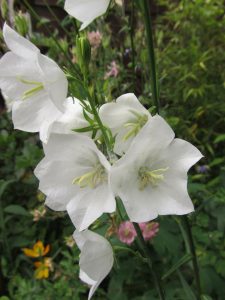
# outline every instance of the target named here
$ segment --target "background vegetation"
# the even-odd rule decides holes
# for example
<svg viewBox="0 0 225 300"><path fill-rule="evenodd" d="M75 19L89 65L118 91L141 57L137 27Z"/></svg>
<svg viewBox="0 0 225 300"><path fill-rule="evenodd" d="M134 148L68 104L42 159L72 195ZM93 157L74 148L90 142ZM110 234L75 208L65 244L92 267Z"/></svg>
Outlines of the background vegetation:
<svg viewBox="0 0 225 300"><path fill-rule="evenodd" d="M161 113L171 125L178 136L191 142L201 150L205 157L190 173L189 190L197 211L189 216L192 227L200 270L202 289L205 295L202 300L224 300L225 290L225 176L224 157L225 135L224 129L225 101L225 4L223 0L160 0L151 2L157 60L157 67L160 89ZM41 146L36 135L13 130L10 114L2 104L0 120L0 162L1 166L0 173L0 290L1 300L86 299L88 288L78 280L79 271L78 264L79 252L76 245L71 246L71 236L74 230L66 214L53 212L43 207L44 197L38 190L38 183L33 174L33 169L43 156ZM136 5L132 8L131 1L126 1L125 9L115 5L105 17L97 20L88 27L88 31L99 30L102 35L102 41L99 49L93 49L91 67L92 80L101 101L111 100L127 92L134 92L144 104L148 105L151 95L149 83L149 69L143 22ZM15 1L13 22L5 5L7 1L2 1L2 19L12 23L17 31L30 38L42 51L50 56L69 72L73 72L71 62L75 63L75 39L78 24L62 11L63 1L49 1L49 7L43 0L40 7L39 2ZM170 216L157 218L161 229L150 245L153 258L160 273L165 275L165 280L168 300L195 300L195 286L191 262L186 259L185 238L182 237L182 219ZM123 251L116 254L116 262L112 271L95 295L94 299L124 300L129 299L140 300L157 299L153 287L152 280L145 265L131 253ZM24 256L23 247L31 248L38 240L50 245L50 251L47 256L52 258L52 268L47 279L35 279L34 259ZM103 233L111 228L112 224L103 217L93 226ZM114 60L118 69L118 76L105 76ZM71 91L79 98L83 88L73 84ZM7 51L0 33L0 46L2 54ZM121 246L116 234L112 232L111 238L116 245ZM166 273L173 266L170 274ZM131 38L133 30L133 43Z"/></svg>

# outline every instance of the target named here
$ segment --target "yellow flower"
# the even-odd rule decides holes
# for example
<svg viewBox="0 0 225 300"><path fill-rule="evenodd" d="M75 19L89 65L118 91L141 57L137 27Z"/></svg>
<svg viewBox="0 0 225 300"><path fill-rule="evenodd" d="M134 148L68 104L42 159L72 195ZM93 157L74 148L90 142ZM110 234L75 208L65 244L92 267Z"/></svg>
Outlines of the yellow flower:
<svg viewBox="0 0 225 300"><path fill-rule="evenodd" d="M43 241L38 241L33 247L32 249L26 248L24 248L22 249L25 255L29 257L35 258L44 256L48 253L50 249L50 245L47 245L45 248L44 246L42 242Z"/></svg>
<svg viewBox="0 0 225 300"><path fill-rule="evenodd" d="M35 274L35 278L38 279L48 278L49 276L49 271L53 271L52 259L47 257L46 259L45 257L43 262L40 261L34 262L35 268L36 266Z"/></svg>

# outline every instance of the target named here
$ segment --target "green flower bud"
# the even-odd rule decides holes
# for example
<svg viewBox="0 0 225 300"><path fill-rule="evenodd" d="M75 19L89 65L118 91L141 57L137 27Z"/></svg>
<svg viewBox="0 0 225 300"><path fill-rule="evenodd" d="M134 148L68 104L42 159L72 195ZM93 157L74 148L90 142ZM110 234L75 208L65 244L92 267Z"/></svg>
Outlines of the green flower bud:
<svg viewBox="0 0 225 300"><path fill-rule="evenodd" d="M88 73L88 68L91 58L91 47L89 41L86 37L77 37L76 40L76 54L78 63L84 76L86 76Z"/></svg>
<svg viewBox="0 0 225 300"><path fill-rule="evenodd" d="M29 26L28 21L26 17L26 15L25 15L21 12L19 12L15 17L15 26L16 30L20 35L25 36L28 34L29 30Z"/></svg>

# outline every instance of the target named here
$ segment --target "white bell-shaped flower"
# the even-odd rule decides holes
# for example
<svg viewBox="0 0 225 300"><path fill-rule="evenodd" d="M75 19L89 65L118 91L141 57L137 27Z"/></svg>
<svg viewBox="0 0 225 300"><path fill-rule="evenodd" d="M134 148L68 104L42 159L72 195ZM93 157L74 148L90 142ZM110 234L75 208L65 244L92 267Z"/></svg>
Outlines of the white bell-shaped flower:
<svg viewBox="0 0 225 300"><path fill-rule="evenodd" d="M88 299L90 299L102 281L108 274L112 268L113 264L113 251L111 246L109 242L105 238L100 235L88 230L80 232L76 231L73 236L78 246L81 251L79 264L80 266L80 279L84 282L91 286Z"/></svg>
<svg viewBox="0 0 225 300"><path fill-rule="evenodd" d="M115 138L114 152L119 155L123 155L129 147L133 139L147 122L151 118L151 114L149 112L139 101L136 96L132 93L128 93L123 95L116 99L116 102L107 103L101 106L99 113L101 119L104 124L105 125L110 128Z"/></svg>
<svg viewBox="0 0 225 300"><path fill-rule="evenodd" d="M187 173L190 167L196 163L202 156L199 150L191 144L181 139L174 139L174 132L162 117L156 115L146 124L135 138L124 156L116 162L111 171L111 180L114 191L122 200L131 221L138 222L146 222L155 218L159 215L166 215L171 214L182 215L192 212L194 208L187 191Z"/></svg>
<svg viewBox="0 0 225 300"><path fill-rule="evenodd" d="M64 110L63 103L66 98L68 85L67 80L63 72L53 60L41 54L38 48L29 41L24 38L17 33L5 23L3 30L4 39L10 51L3 55L0 61L0 87L5 95L13 101L12 108L12 118L15 128L25 131L32 132L40 132L45 141L45 135L46 127L50 125L53 121L57 119Z"/></svg>
<svg viewBox="0 0 225 300"><path fill-rule="evenodd" d="M67 134L56 134L52 133L47 144L44 147L45 156L36 168L34 172L36 176L40 181L39 189L47 195L46 204L52 209L58 211L62 211L66 210L75 226L79 231L85 229L105 212L110 213L115 212L115 199L109 181L109 174L111 167L104 155L100 152L93 141L88 137L77 133Z"/></svg>
<svg viewBox="0 0 225 300"><path fill-rule="evenodd" d="M64 8L67 12L69 14L77 19L81 22L83 23L80 29L81 30L82 30L88 26L93 20L102 15L106 12L110 2L110 0L66 0Z"/></svg>

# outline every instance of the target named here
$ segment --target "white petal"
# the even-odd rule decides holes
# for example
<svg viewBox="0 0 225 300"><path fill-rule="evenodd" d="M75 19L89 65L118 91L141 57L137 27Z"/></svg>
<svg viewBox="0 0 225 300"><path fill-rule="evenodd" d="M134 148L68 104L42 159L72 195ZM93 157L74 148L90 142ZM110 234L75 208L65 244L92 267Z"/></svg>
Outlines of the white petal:
<svg viewBox="0 0 225 300"><path fill-rule="evenodd" d="M128 93L123 95L116 99L116 102L107 103L105 104L100 107L99 114L104 124L114 131L118 132L123 125L128 122L134 119L135 117L132 113L132 111L142 114L147 114L145 115L151 116L147 109L144 108L138 100L136 96L132 93Z"/></svg>
<svg viewBox="0 0 225 300"><path fill-rule="evenodd" d="M38 58L38 63L41 70L42 81L46 90L48 91L49 96L52 101L60 111L64 112L64 102L67 96L68 87L68 83L66 77L64 73L54 61L48 57L43 55L39 55Z"/></svg>
<svg viewBox="0 0 225 300"><path fill-rule="evenodd" d="M105 13L107 9L110 2L110 0L66 0L64 9L72 16L74 17L83 23L80 29L81 30L88 26L93 20Z"/></svg>
<svg viewBox="0 0 225 300"><path fill-rule="evenodd" d="M52 161L45 157L37 166L34 171L35 176L40 180L39 188L43 193L47 195L46 205L52 209L58 211L62 211L66 210L66 206L68 203L76 194L79 188L75 185L71 183L77 174L76 170L70 162L56 161Z"/></svg>
<svg viewBox="0 0 225 300"><path fill-rule="evenodd" d="M38 48L33 44L29 41L20 35L12 29L5 23L3 29L3 33L4 39L9 49L15 54L21 57L25 57L24 58L33 60L36 54L38 54L40 52Z"/></svg>
<svg viewBox="0 0 225 300"><path fill-rule="evenodd" d="M75 231L73 236L77 244L81 251L79 266L80 264L80 278L88 284L92 286L90 290L88 299L90 299L101 282L107 276L111 269L113 265L113 252L112 248L110 244L106 239L99 235L93 232L88 230L81 232Z"/></svg>
<svg viewBox="0 0 225 300"><path fill-rule="evenodd" d="M85 189L85 191L80 191L79 194L68 203L67 208L68 213L73 223L78 230L81 231L87 228L97 219L104 213L110 213L114 212L116 207L114 195L108 185L109 184L103 184L93 189Z"/></svg>
<svg viewBox="0 0 225 300"><path fill-rule="evenodd" d="M12 109L12 118L15 129L31 132L36 132L41 131L44 125L47 121L48 126L58 118L60 114L59 110L55 107L53 103L48 99L48 95L44 91L35 95L28 99L23 100L14 102ZM44 137L46 135L41 134L41 137ZM43 141L45 142L45 138Z"/></svg>
<svg viewBox="0 0 225 300"><path fill-rule="evenodd" d="M146 108L142 105L134 94L129 93L123 95L116 99L116 102L112 103L108 103L101 106L99 112L100 117L104 124L111 129L112 132L115 137L115 141L114 152L119 155L123 155L129 147L134 137L133 136L124 141L124 137L128 133L130 129L125 127L124 124L137 121L137 118L134 113L141 115L146 116L150 119L151 115Z"/></svg>
<svg viewBox="0 0 225 300"><path fill-rule="evenodd" d="M83 108L78 99L70 97L65 100L64 105L64 112L56 121L53 125L51 131L51 132L58 133L68 134L72 132L73 129L77 129L82 128L89 126L89 124L86 120L83 115ZM89 135L91 135L90 131L89 132L84 134Z"/></svg>

